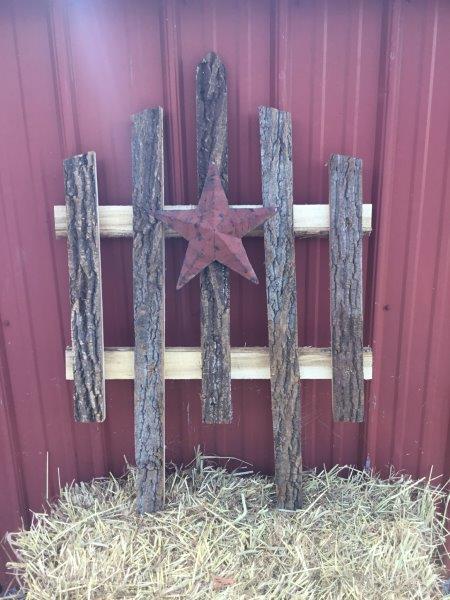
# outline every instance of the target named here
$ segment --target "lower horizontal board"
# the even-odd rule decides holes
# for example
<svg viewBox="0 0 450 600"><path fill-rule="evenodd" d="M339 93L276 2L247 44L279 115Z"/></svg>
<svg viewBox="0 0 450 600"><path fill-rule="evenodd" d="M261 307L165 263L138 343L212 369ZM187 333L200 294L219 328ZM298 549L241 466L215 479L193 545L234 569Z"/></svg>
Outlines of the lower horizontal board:
<svg viewBox="0 0 450 600"><path fill-rule="evenodd" d="M268 349L264 347L231 348L231 378L241 380L270 379L269 354ZM174 380L201 380L201 353L200 348L190 347L168 347L165 352L165 379ZM330 348L301 347L298 354L300 373L300 379L319 380L332 379L331 352ZM122 348L105 348L104 358L105 364L105 378L111 380L134 380L134 348ZM365 348L363 354L364 380L372 380L372 352L371 348ZM73 354L71 348L66 348L66 379L73 380Z"/></svg>

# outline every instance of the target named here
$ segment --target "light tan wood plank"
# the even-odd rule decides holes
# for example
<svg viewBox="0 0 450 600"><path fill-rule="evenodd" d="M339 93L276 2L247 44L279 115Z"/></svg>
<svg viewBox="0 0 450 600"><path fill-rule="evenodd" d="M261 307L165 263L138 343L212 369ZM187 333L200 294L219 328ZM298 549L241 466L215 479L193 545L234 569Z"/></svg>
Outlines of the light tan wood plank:
<svg viewBox="0 0 450 600"><path fill-rule="evenodd" d="M305 205L293 205L294 227L294 234L299 237L320 236L328 235L330 220L328 204L315 204ZM132 206L99 206L99 213L100 233L102 237L132 237ZM55 233L57 237L67 237L67 223L65 206L54 206ZM370 233L372 224L372 204L363 204L362 223L364 233ZM195 207L191 205L170 206L166 205L164 210L183 209L190 209ZM262 236L262 228L258 228L250 235ZM166 237L177 237L176 233L172 231L166 231ZM242 205L241 208L255 205Z"/></svg>
<svg viewBox="0 0 450 600"><path fill-rule="evenodd" d="M270 379L270 373L268 349L263 347L231 348L231 379ZM200 348L194 348L170 347L165 350L165 378L171 380L184 380L201 379L201 355ZM304 347L299 349L299 363L301 379L330 380L332 376L330 348L322 348ZM134 348L105 348L105 373L106 379L113 380L117 379L126 380L134 380ZM364 376L365 381L372 379L372 352L370 348L365 348L363 356ZM73 358L72 351L69 347L66 351L66 379L73 379Z"/></svg>

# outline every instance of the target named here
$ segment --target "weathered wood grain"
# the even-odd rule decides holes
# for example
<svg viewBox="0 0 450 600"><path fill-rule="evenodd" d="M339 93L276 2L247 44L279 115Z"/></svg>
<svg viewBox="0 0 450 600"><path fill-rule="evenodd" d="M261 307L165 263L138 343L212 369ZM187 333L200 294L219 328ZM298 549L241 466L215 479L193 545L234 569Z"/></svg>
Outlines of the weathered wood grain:
<svg viewBox="0 0 450 600"><path fill-rule="evenodd" d="M291 117L289 113L266 107L259 108L261 147L262 193L264 206L274 206L277 210L276 215L264 224L264 232L270 365L275 464L275 478L279 506L288 509L298 509L302 503L301 477L302 467L300 424L300 378L298 358L297 305L293 216Z"/></svg>
<svg viewBox="0 0 450 600"><path fill-rule="evenodd" d="M149 212L162 209L164 204L163 175L163 109L156 108L146 110L133 116L132 144L133 218L133 276L135 343L134 364L135 384L134 398L135 406L135 450L137 470L137 509L139 513L153 512L162 508L164 504L165 464L165 437L164 424L165 404L164 381L164 309L165 303L164 280L164 237L163 224L152 217Z"/></svg>
<svg viewBox="0 0 450 600"><path fill-rule="evenodd" d="M293 206L294 228L294 236L299 237L323 237L329 235L329 204L303 204ZM132 237L133 231L133 225L132 206L120 205L111 205L107 206L99 206L100 235L103 237L120 238ZM67 236L67 223L65 206L55 205L54 213L55 234L57 238L63 238ZM363 204L362 211L362 218L363 234L371 233L372 209L372 204ZM195 205L166 205L164 210L186 210L195 208ZM263 237L262 225L249 233L247 237ZM166 238L180 237L178 233L166 226L165 233ZM230 208L254 208L258 205L234 205Z"/></svg>
<svg viewBox="0 0 450 600"><path fill-rule="evenodd" d="M363 351L362 270L362 159L335 154L331 156L329 164L329 191L330 225L329 247L330 257L330 293L331 309L330 314L333 375L332 383L333 401L333 416L336 421L349 421L362 422L364 418Z"/></svg>
<svg viewBox="0 0 450 600"><path fill-rule="evenodd" d="M269 351L266 347L238 347L231 349L231 378L237 380L270 379ZM201 353L200 348L190 347L168 347L165 352L164 370L165 380L200 380L202 375L201 370ZM301 380L331 380L332 375L331 362L331 348L300 347L298 354L300 376ZM134 348L117 347L115 348L105 348L105 378L109 380L134 380ZM363 358L364 362L364 380L372 380L372 352L370 348L364 348ZM71 348L66 348L66 379L73 380L73 354Z"/></svg>
<svg viewBox="0 0 450 600"><path fill-rule="evenodd" d="M202 365L202 418L205 423L229 423L232 419L230 349L230 292L228 268L218 262L214 262L200 273L201 331ZM225 67L218 56L211 52L197 65L196 82L197 159L198 183L198 195L201 195L209 164L213 162L218 166L225 193L228 189L227 105L227 87Z"/></svg>
<svg viewBox="0 0 450 600"><path fill-rule="evenodd" d="M106 415L105 406L105 396L103 342L103 325L100 244L96 163L96 157L94 151L66 159L63 164L64 170L68 247L69 284L71 312L71 332L74 357L74 415L76 420L82 422L103 421Z"/></svg>

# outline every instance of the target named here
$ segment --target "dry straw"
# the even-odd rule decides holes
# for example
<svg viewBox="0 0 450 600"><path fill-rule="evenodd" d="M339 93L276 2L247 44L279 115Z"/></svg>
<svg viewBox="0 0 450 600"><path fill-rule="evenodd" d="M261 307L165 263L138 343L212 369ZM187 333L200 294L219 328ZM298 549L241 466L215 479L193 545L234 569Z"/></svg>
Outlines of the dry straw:
<svg viewBox="0 0 450 600"><path fill-rule="evenodd" d="M437 558L445 537L445 522L439 511L445 501L445 494L427 481L415 482L405 477L391 477L387 481L358 470L337 468L319 473L307 473L304 478L305 508L295 513L273 509L274 489L272 480L240 470L230 473L199 455L187 469L175 471L167 480L167 508L162 512L141 517L135 516L134 473L131 468L124 479L111 478L67 487L49 514L35 514L31 529L7 536L15 560L9 564L28 600L188 598L192 600L216 598L227 599L292 599L307 600L441 598L442 565Z"/></svg>

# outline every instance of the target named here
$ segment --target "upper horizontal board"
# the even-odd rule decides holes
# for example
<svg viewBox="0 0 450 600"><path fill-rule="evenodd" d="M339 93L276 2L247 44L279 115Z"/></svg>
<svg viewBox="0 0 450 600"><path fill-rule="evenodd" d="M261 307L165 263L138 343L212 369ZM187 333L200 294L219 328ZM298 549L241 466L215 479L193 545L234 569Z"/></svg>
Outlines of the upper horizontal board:
<svg viewBox="0 0 450 600"><path fill-rule="evenodd" d="M293 208L294 226L294 234L299 237L320 236L328 235L330 224L330 213L328 204L294 204ZM121 206L99 206L99 215L100 233L102 237L132 237L133 225L132 206L125 205ZM65 206L54 206L55 232L57 237L67 237L67 223ZM364 233L370 233L372 229L372 204L364 204L362 208L362 227ZM191 205L166 205L165 210L191 209L196 207ZM263 236L262 228L258 228L248 235L253 236ZM176 232L166 230L166 237L179 237ZM231 208L255 208L255 205L235 205Z"/></svg>

